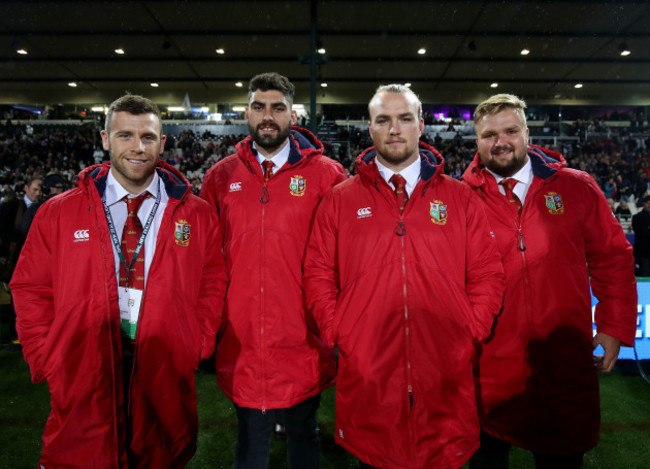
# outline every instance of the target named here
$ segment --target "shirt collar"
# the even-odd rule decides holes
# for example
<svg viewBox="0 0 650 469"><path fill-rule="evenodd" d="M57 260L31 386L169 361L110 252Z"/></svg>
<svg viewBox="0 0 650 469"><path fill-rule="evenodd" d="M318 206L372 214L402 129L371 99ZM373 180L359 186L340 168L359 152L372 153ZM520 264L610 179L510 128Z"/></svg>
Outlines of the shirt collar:
<svg viewBox="0 0 650 469"><path fill-rule="evenodd" d="M141 194L131 194L114 178L112 171L109 171L106 183L106 189L104 195L106 205L110 206L122 200L126 196L134 197ZM155 198L158 196L159 186L159 177L156 170L154 172L154 176L148 187L141 193L148 192Z"/></svg>
<svg viewBox="0 0 650 469"><path fill-rule="evenodd" d="M516 173L509 178L515 179L518 184L529 185L531 184L533 178L532 167L531 162L529 157L528 160L524 166ZM493 175L497 183L498 184L506 178L495 173L486 167L485 169Z"/></svg>
<svg viewBox="0 0 650 469"><path fill-rule="evenodd" d="M421 167L421 159L418 157L413 163L399 172L400 175L405 179L407 188L415 186L419 180ZM374 158L380 174L384 180L388 183L393 175L399 173L396 173L381 163L378 158Z"/></svg>
<svg viewBox="0 0 650 469"><path fill-rule="evenodd" d="M288 138L285 145L278 153L268 160L272 161L274 164L273 168L274 172L278 169L282 167L288 160L290 152L290 144ZM257 149L255 141L253 143L253 148L256 150L255 155L258 162L261 165L263 161L267 160Z"/></svg>

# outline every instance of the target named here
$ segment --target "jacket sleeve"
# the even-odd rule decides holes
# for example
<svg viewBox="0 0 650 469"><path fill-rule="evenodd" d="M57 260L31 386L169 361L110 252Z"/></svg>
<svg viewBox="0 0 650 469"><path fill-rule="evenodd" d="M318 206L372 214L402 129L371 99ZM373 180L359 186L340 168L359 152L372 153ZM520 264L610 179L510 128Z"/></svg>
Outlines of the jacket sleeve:
<svg viewBox="0 0 650 469"><path fill-rule="evenodd" d="M50 206L44 205L37 213L22 250L11 281L10 286L16 313L16 328L25 359L29 365L33 383L46 381L46 373L43 367L44 358L42 354L53 322L55 318L54 309L53 281L54 259L53 246L55 235L55 227L51 225L52 216Z"/></svg>
<svg viewBox="0 0 650 469"><path fill-rule="evenodd" d="M220 324L227 283L223 253L222 231L219 227L219 221L215 210L211 206L209 217L208 241L204 258L198 304L198 318L201 330L202 346L201 359L209 358L214 351L216 343L216 337Z"/></svg>
<svg viewBox="0 0 650 469"><path fill-rule="evenodd" d="M480 341L484 340L490 335L495 316L499 313L502 305L505 288L505 276L501 259L494 234L490 227L483 205L476 194L472 193L468 196L467 215L466 273L466 293L471 304L474 317L474 322L471 329L475 338Z"/></svg>
<svg viewBox="0 0 650 469"><path fill-rule="evenodd" d="M304 266L304 281L309 321L313 325L320 336L330 347L334 347L334 338L333 323L336 305L340 289L337 254L337 229L336 220L338 219L335 198L331 190L322 200L317 210L315 218L307 248Z"/></svg>
<svg viewBox="0 0 650 469"><path fill-rule="evenodd" d="M587 263L589 268L590 280L593 294L598 300L595 313L595 321L598 331L617 338L625 345L631 346L635 340L637 311L637 301L636 279L634 275L634 262L632 246L627 240L620 224L613 215L602 192L590 176L583 175L587 186L585 193L587 205L583 213L583 225Z"/></svg>

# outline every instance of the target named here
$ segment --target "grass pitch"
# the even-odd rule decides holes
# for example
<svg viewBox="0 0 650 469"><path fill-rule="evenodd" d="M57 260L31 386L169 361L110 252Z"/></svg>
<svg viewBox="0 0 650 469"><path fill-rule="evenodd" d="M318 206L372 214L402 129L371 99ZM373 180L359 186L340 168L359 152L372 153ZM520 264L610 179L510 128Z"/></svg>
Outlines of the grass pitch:
<svg viewBox="0 0 650 469"><path fill-rule="evenodd" d="M600 444L585 455L583 469L645 469L650 467L650 388L628 363L622 363L615 372L600 376L602 417ZM4 348L0 353L0 467L17 469L38 467L42 432L49 410L49 394L46 384L31 384L28 368L19 350ZM188 469L216 468L230 469L232 465L236 434L236 416L232 404L217 388L214 374L200 370L196 378L199 408L199 425L198 450ZM323 394L319 414L322 449L321 469L336 469L357 468L358 461L334 443L334 389L329 389ZM273 469L283 469L287 467L284 441L273 438L269 465ZM511 452L510 469L526 469L534 467L532 455L516 448Z"/></svg>

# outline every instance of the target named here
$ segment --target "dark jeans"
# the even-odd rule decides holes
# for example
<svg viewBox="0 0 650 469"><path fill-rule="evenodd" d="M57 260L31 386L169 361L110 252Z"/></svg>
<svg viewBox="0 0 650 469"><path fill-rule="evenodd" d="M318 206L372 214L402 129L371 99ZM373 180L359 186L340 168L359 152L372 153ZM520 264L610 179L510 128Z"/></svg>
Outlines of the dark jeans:
<svg viewBox="0 0 650 469"><path fill-rule="evenodd" d="M284 423L286 429L288 465L290 469L318 469L320 462L320 440L316 420L316 416L320 401L320 394L289 408L283 409ZM238 420L238 436L235 457L235 469L268 469L269 461L270 435L275 422L275 410L266 410L264 414L260 409L253 409L235 406Z"/></svg>
<svg viewBox="0 0 650 469"><path fill-rule="evenodd" d="M511 444L483 432L481 432L480 439L480 447L470 460L470 469L508 469L508 461ZM584 453L573 455L540 455L533 452L536 469L578 469L581 467Z"/></svg>

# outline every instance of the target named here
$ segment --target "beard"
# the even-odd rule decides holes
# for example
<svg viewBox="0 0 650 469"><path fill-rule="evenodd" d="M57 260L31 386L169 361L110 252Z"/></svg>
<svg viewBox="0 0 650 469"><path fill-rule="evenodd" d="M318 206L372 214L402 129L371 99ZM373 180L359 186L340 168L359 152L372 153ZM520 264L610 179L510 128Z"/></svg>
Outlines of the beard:
<svg viewBox="0 0 650 469"><path fill-rule="evenodd" d="M390 165L394 166L401 166L403 163L412 159L414 161L419 155L419 147L411 148L405 147L399 150L394 151L387 147L387 145L379 147L375 146L375 149L379 158Z"/></svg>
<svg viewBox="0 0 650 469"><path fill-rule="evenodd" d="M274 151L280 147L290 135L290 126L281 129L277 124L273 124L263 123L254 128L254 127L249 124L249 132L257 146L262 148L267 151ZM263 127L273 127L278 131L276 135L261 134L260 129Z"/></svg>
<svg viewBox="0 0 650 469"><path fill-rule="evenodd" d="M527 154L527 148L522 152L517 152L514 148L510 147L509 150L511 150L513 154L512 158L508 160L504 160L496 158L491 154L489 156L483 163L488 169L502 177L510 177L517 173L526 163L528 159Z"/></svg>

